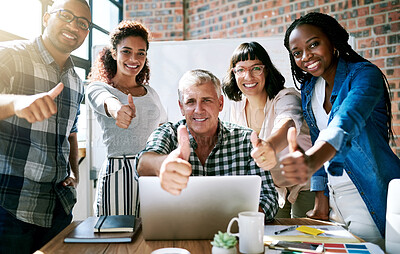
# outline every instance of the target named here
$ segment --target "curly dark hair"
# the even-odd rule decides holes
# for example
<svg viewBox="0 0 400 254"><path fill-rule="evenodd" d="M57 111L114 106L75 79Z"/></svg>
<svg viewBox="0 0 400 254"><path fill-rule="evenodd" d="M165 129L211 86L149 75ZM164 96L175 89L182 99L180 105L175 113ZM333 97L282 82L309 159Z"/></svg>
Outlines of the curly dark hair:
<svg viewBox="0 0 400 254"><path fill-rule="evenodd" d="M110 36L111 47L106 47L99 53L88 77L92 81L101 81L111 85L112 80L116 74L117 70L117 65L116 60L114 60L112 56L112 52L116 52L118 44L124 39L131 36L137 36L142 38L146 43L146 52L149 48L149 40L150 34L148 30L144 25L139 22L130 20L126 20L119 23ZM147 57L143 68L140 72L136 77L136 81L138 84L147 85L149 81L150 75L150 69Z"/></svg>
<svg viewBox="0 0 400 254"><path fill-rule="evenodd" d="M231 56L230 65L226 75L223 80L222 84L224 93L228 96L228 98L234 101L240 101L242 98L242 93L237 84L235 77L235 75L232 70L239 61L243 61L259 59L263 64L267 70L265 85L265 88L270 99L274 98L278 93L278 92L284 88L285 79L273 64L266 50L257 42L252 41L240 44L235 50Z"/></svg>
<svg viewBox="0 0 400 254"><path fill-rule="evenodd" d="M302 70L296 64L289 45L289 38L293 30L299 26L305 24L312 25L319 28L328 38L338 52L340 57L349 62L370 62L354 51L348 43L349 35L347 31L340 25L336 19L326 14L314 12L312 12L295 20L286 31L284 39L284 45L288 51L290 60L292 76L297 89L296 79L301 85L312 78L311 74ZM388 131L388 139L393 138L392 125L392 115L390 97L390 88L386 77L381 70L382 76L384 80L384 93L387 115L388 119L387 123Z"/></svg>

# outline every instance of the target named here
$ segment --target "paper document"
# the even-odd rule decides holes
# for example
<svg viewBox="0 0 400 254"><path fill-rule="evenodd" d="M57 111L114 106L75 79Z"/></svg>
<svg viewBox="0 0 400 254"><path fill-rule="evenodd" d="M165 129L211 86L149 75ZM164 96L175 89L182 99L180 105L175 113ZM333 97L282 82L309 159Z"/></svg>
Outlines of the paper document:
<svg viewBox="0 0 400 254"><path fill-rule="evenodd" d="M349 232L341 226L331 225L305 225L305 226L317 229L324 231L324 232L317 235L314 235L303 233L297 230L290 230L276 235L275 232L283 230L290 226L284 225L266 225L264 228L264 242L269 243L275 240L288 241L298 241L320 243L359 243L360 241L356 238Z"/></svg>

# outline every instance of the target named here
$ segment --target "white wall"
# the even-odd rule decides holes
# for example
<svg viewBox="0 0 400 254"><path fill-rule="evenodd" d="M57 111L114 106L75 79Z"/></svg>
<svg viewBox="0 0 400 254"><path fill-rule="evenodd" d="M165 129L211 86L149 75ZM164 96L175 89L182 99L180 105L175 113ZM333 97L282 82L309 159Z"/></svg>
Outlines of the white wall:
<svg viewBox="0 0 400 254"><path fill-rule="evenodd" d="M150 84L159 94L162 102L168 113L169 121L176 122L182 118L177 102L178 98L177 94L178 82L181 76L187 71L193 69L204 69L210 71L222 81L228 69L231 55L236 47L245 42L257 41L265 48L270 56L273 63L286 79L286 87L293 87L293 82L290 71L289 55L283 45L283 37L279 37L259 38L220 39L204 40L180 41L158 42L151 42L149 49L148 58L150 62L150 71L151 73ZM224 110L220 113L220 118L224 120L229 120L229 101L226 97Z"/></svg>

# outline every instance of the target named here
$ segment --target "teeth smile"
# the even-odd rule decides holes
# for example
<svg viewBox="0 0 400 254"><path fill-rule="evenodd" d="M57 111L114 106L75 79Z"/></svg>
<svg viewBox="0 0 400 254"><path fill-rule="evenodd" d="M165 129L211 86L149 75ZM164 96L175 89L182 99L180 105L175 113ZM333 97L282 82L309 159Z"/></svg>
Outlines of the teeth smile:
<svg viewBox="0 0 400 254"><path fill-rule="evenodd" d="M318 62L316 62L312 64L307 67L309 69L311 69L317 66L318 64Z"/></svg>
<svg viewBox="0 0 400 254"><path fill-rule="evenodd" d="M63 33L63 35L69 39L74 39L76 38L66 33Z"/></svg>
<svg viewBox="0 0 400 254"><path fill-rule="evenodd" d="M257 84L258 83L254 83L252 84L243 84L243 86L250 88L256 86Z"/></svg>
<svg viewBox="0 0 400 254"><path fill-rule="evenodd" d="M195 122L196 121L202 122L206 120L206 118L200 118L202 119L198 118L194 118Z"/></svg>
<svg viewBox="0 0 400 254"><path fill-rule="evenodd" d="M129 68L138 68L138 65L127 65L129 64L125 65Z"/></svg>

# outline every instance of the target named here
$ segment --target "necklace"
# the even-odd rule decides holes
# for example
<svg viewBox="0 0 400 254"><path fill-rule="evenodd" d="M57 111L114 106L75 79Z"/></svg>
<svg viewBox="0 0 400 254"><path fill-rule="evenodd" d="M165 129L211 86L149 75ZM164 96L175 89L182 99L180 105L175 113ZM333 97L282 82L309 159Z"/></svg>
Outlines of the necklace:
<svg viewBox="0 0 400 254"><path fill-rule="evenodd" d="M130 94L135 97L137 97L144 96L147 92L146 88L142 85L137 86L130 88L125 88L120 86L113 83L112 86L125 94ZM140 89L138 92L137 89Z"/></svg>

